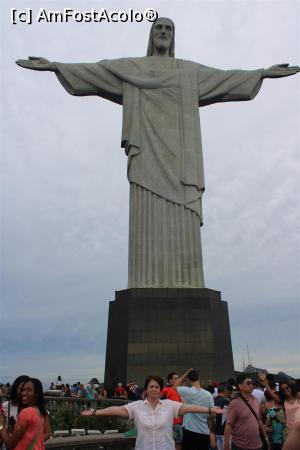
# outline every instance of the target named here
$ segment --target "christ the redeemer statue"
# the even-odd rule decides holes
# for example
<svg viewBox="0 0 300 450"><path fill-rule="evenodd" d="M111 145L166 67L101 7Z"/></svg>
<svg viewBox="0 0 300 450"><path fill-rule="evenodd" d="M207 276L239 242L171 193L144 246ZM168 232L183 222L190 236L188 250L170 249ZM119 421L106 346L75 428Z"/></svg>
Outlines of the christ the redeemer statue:
<svg viewBox="0 0 300 450"><path fill-rule="evenodd" d="M199 112L199 107L221 102L252 100L259 91L264 78L274 78L292 75L299 71L299 66L291 67L287 64L276 65L266 70L220 70L174 57L174 24L169 18L159 18L152 25L146 57L126 58L89 63L68 64L49 61L43 58L31 57L27 60L18 60L17 65L29 69L55 72L59 81L70 95L83 96L96 95L123 105L122 145L128 158L128 178L130 185L129 252L128 288L149 288L203 288L204 284L200 230L203 220L201 204L204 187L204 177Z"/></svg>

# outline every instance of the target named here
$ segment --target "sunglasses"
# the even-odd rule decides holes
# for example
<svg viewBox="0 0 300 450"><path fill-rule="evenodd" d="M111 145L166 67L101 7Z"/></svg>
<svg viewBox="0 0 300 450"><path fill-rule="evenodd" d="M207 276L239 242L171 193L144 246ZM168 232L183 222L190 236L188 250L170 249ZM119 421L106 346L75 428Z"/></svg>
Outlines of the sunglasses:
<svg viewBox="0 0 300 450"><path fill-rule="evenodd" d="M288 385L287 387L283 387L282 386L281 391L286 392L290 391L291 389Z"/></svg>
<svg viewBox="0 0 300 450"><path fill-rule="evenodd" d="M251 385L253 385L253 382L251 381L246 381L245 383L250 386Z"/></svg>

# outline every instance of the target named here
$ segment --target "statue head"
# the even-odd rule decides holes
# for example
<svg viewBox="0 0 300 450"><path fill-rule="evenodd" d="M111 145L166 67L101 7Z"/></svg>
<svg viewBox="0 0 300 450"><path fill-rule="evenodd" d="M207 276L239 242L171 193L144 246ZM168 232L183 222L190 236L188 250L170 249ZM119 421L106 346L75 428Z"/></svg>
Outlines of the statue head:
<svg viewBox="0 0 300 450"><path fill-rule="evenodd" d="M175 57L175 27L172 19L162 17L157 19L152 25L150 32L147 52L147 56L152 56L157 48L158 51L162 50L169 49L169 57Z"/></svg>

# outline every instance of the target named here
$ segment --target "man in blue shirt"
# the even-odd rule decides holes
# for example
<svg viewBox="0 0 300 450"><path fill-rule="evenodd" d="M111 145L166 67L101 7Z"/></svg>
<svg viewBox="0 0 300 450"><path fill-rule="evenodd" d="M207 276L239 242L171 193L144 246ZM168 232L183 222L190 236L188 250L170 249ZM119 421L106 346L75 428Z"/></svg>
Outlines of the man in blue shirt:
<svg viewBox="0 0 300 450"><path fill-rule="evenodd" d="M209 450L210 438L210 433L207 422L208 414L192 414L188 413L183 418L183 433L182 450ZM188 404L193 404L210 408L214 406L213 396L207 391L201 387L199 374L195 369L191 369L177 380L173 386L173 388L177 390L184 402ZM192 387L182 386L181 385L186 378L190 383Z"/></svg>

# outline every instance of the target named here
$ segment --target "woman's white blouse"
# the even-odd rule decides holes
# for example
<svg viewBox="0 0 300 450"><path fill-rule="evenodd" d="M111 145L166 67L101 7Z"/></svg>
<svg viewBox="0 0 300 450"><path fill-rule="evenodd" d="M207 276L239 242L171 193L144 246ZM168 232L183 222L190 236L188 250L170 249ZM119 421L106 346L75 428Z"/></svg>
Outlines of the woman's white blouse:
<svg viewBox="0 0 300 450"><path fill-rule="evenodd" d="M155 409L153 409L147 400L143 400L137 401L124 405L128 412L130 418L134 420L135 427L137 428L137 436L135 450L175 450L175 444L172 431L173 419L178 416L179 409L182 405L182 403L165 399L167 400L159 400L159 401Z"/></svg>

